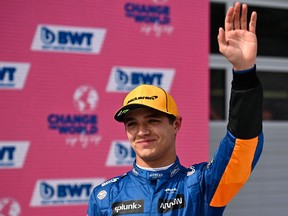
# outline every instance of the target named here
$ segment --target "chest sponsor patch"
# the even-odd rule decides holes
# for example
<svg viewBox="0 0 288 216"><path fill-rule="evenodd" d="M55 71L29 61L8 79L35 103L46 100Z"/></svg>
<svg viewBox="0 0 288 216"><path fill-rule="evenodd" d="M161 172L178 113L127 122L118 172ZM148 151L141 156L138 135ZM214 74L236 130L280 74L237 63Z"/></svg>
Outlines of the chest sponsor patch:
<svg viewBox="0 0 288 216"><path fill-rule="evenodd" d="M172 210L181 209L185 207L186 203L185 204L185 199L183 194L179 194L173 199L159 199L158 204L158 212L161 213L165 213Z"/></svg>
<svg viewBox="0 0 288 216"><path fill-rule="evenodd" d="M133 214L144 213L144 200L130 200L128 201L118 202L112 203L112 216L122 215L129 214Z"/></svg>

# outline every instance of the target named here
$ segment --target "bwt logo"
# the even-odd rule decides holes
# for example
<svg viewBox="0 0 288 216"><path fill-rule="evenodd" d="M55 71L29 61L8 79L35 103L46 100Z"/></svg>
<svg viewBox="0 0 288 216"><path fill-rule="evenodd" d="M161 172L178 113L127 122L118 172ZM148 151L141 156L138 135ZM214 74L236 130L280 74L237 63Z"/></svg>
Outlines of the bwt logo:
<svg viewBox="0 0 288 216"><path fill-rule="evenodd" d="M110 76L106 89L107 92L127 92L131 90L137 86L141 84L147 84L156 85L161 87L167 91L169 91L172 82L174 77L175 71L174 69L156 68L140 68L128 67L124 67L118 66L120 67L113 67Z"/></svg>
<svg viewBox="0 0 288 216"><path fill-rule="evenodd" d="M69 45L67 44L91 47L93 34L88 32L79 32L63 31L59 31L55 33L53 32L49 29L45 27L42 27L41 30L41 41L45 44L50 45L54 43L57 43L61 45ZM57 34L57 39L56 37Z"/></svg>
<svg viewBox="0 0 288 216"><path fill-rule="evenodd" d="M30 143L26 141L0 141L0 169L11 169L22 168L27 154Z"/></svg>
<svg viewBox="0 0 288 216"><path fill-rule="evenodd" d="M71 27L66 26L46 25L38 25L33 41L31 50L49 51L62 52L69 52L84 53L99 54L106 34L106 29L98 28Z"/></svg>
<svg viewBox="0 0 288 216"><path fill-rule="evenodd" d="M128 141L113 141L110 147L109 153L108 157L106 161L106 166L130 166L132 165L136 157L136 155L133 149Z"/></svg>
<svg viewBox="0 0 288 216"><path fill-rule="evenodd" d="M120 85L124 85L128 83L131 79L131 83L134 85L138 85L143 83L147 84L151 84L154 83L160 85L162 82L163 74L161 73L144 73L140 71L139 72L135 71L130 74L130 78L129 80L129 75L124 71L120 69L116 69L115 78L116 82L120 84Z"/></svg>
<svg viewBox="0 0 288 216"><path fill-rule="evenodd" d="M136 155L133 149L131 148L133 147L128 146L128 147L120 143L116 143L114 147L115 151L115 156L120 160L122 160L128 157L136 159Z"/></svg>
<svg viewBox="0 0 288 216"><path fill-rule="evenodd" d="M82 204L86 204L93 189L97 185L101 183L104 179L79 179L75 180L49 180L37 181L33 194L33 196L30 205L32 206L59 205Z"/></svg>
<svg viewBox="0 0 288 216"><path fill-rule="evenodd" d="M11 90L18 89L23 89L24 84L26 80L30 66L30 64L28 63L7 62L6 62L0 62L0 90L3 89L13 89Z"/></svg>
<svg viewBox="0 0 288 216"><path fill-rule="evenodd" d="M83 195L84 197L88 197L90 193L92 185L93 184L76 184L72 185L68 184L60 184L56 186L56 188L44 182L40 184L40 196L44 199L46 200L51 199L55 196L59 198L76 197L80 197Z"/></svg>

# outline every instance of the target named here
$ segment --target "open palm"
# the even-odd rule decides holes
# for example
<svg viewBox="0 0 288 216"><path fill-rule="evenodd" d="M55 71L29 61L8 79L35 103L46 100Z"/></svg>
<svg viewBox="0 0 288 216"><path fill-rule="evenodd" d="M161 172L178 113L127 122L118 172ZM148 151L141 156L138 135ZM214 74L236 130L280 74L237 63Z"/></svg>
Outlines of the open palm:
<svg viewBox="0 0 288 216"><path fill-rule="evenodd" d="M248 9L246 4L242 4L242 12L240 16L241 5L238 1L234 7L230 7L227 12L225 20L225 31L223 28L219 28L218 41L219 46L219 50L233 66L235 70L244 70L250 68L255 64L257 52L257 38L255 33L256 31L256 24L257 16L256 12L253 12L249 23L249 29L247 29L247 11Z"/></svg>

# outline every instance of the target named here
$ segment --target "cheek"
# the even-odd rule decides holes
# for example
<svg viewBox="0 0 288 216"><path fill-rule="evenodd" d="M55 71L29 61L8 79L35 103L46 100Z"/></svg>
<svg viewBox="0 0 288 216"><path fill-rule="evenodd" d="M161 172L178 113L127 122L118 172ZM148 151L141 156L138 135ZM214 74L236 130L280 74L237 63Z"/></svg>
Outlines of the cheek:
<svg viewBox="0 0 288 216"><path fill-rule="evenodd" d="M166 126L168 127L158 128L160 129L156 132L159 134L166 136L168 136L174 133L174 130L172 126Z"/></svg>
<svg viewBox="0 0 288 216"><path fill-rule="evenodd" d="M126 131L126 133L127 137L130 142L133 141L135 136L130 132Z"/></svg>
<svg viewBox="0 0 288 216"><path fill-rule="evenodd" d="M170 129L169 127L166 131L162 131L161 135L162 139L167 140L165 141L169 141L172 140L175 135L175 131Z"/></svg>

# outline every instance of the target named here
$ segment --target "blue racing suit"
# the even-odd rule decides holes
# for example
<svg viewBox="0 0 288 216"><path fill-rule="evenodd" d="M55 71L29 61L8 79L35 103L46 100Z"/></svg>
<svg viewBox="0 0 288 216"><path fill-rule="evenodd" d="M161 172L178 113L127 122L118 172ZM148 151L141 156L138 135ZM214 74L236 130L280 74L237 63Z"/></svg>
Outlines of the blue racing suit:
<svg viewBox="0 0 288 216"><path fill-rule="evenodd" d="M233 71L233 78L229 113L228 130L212 160L210 163L205 162L193 165L188 168L183 167L180 163L178 157L174 164L166 170L162 171L152 171L142 170L135 164L131 171L123 175L111 179L94 188L90 198L87 215L92 216L114 216L121 215L138 216L145 215L156 216L160 215L175 216L220 216L223 214L225 207L229 202L237 193L245 183L249 177L261 154L263 145L262 122L262 87L256 75L256 66L246 71L237 72Z"/></svg>

